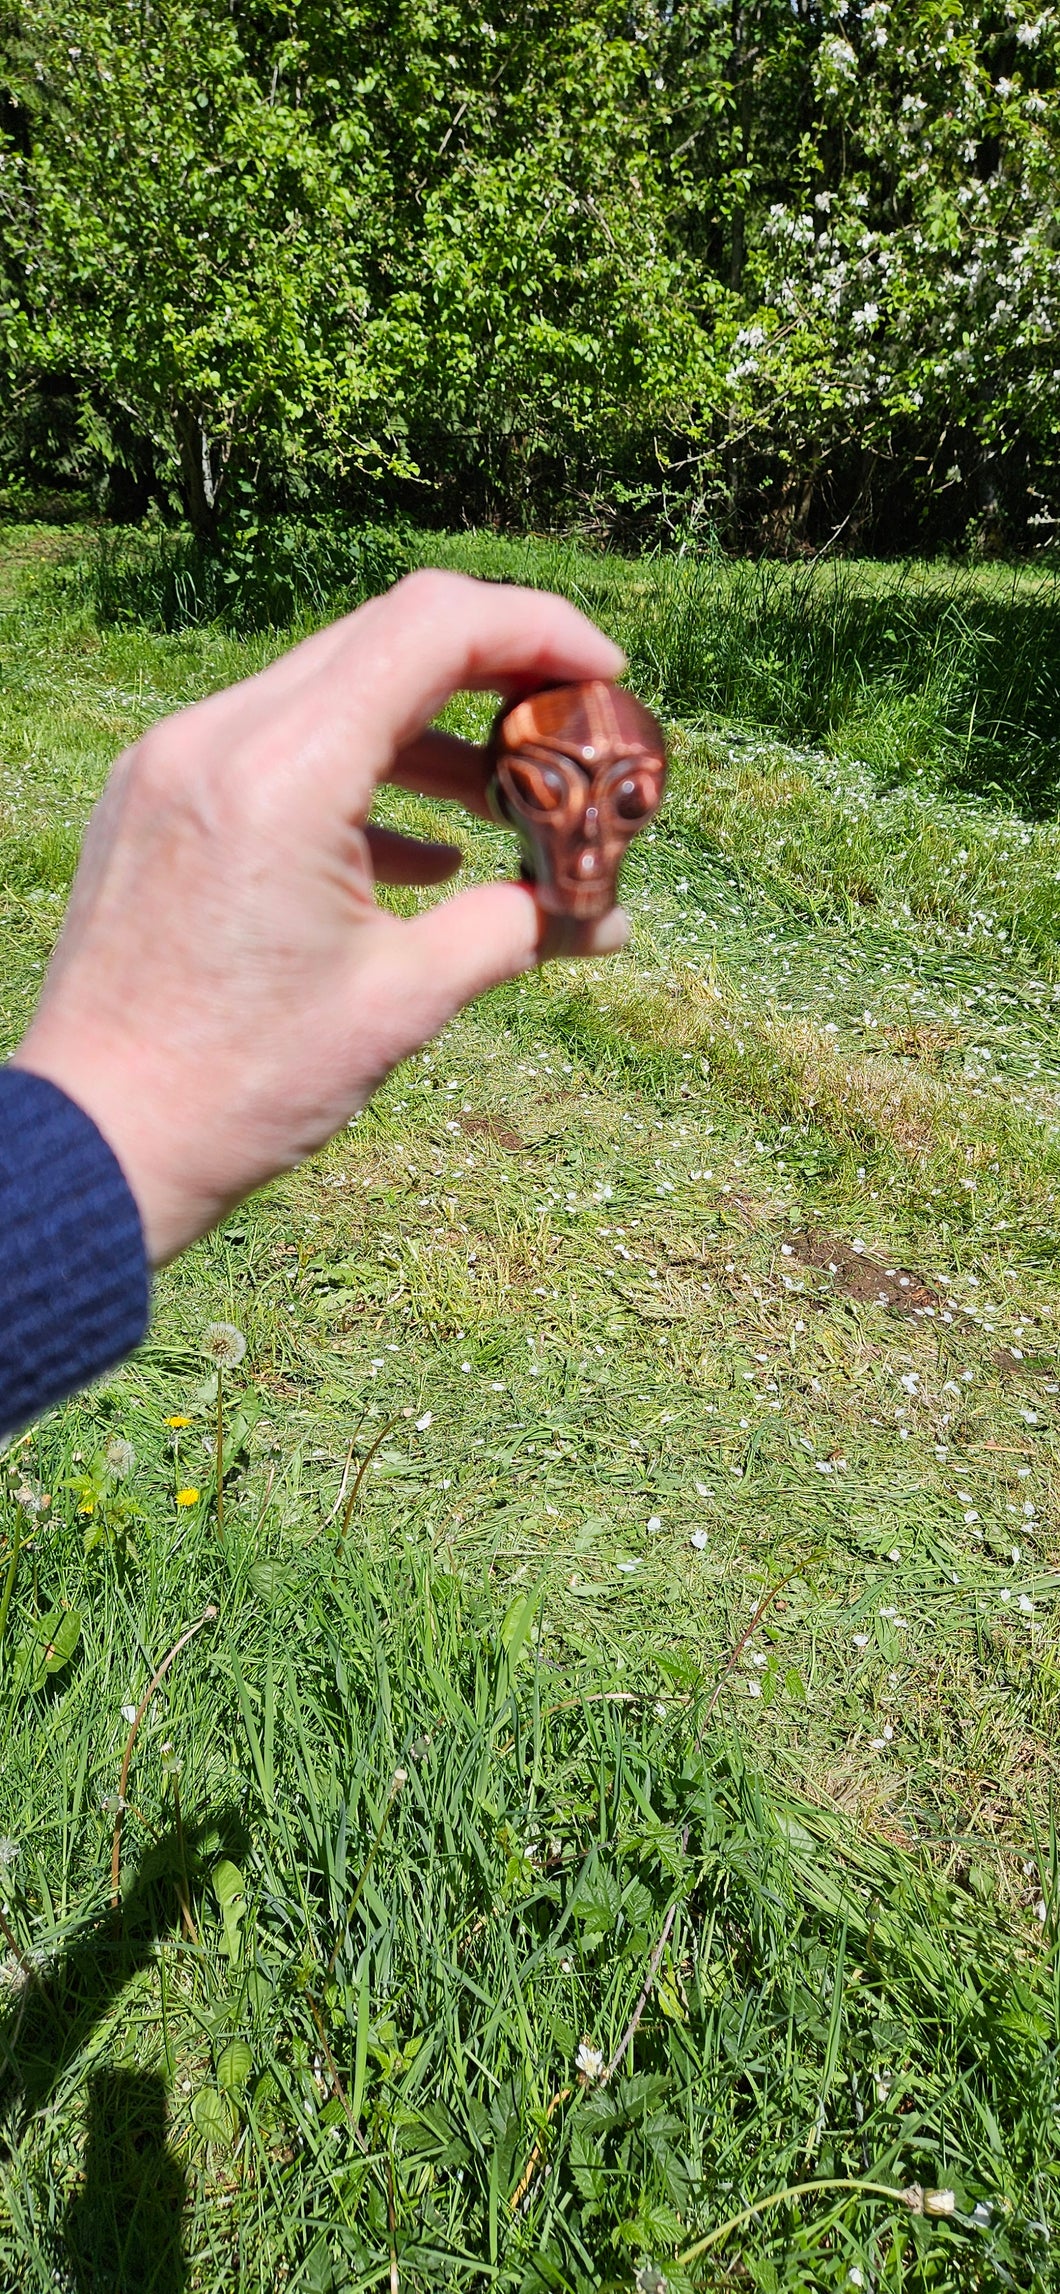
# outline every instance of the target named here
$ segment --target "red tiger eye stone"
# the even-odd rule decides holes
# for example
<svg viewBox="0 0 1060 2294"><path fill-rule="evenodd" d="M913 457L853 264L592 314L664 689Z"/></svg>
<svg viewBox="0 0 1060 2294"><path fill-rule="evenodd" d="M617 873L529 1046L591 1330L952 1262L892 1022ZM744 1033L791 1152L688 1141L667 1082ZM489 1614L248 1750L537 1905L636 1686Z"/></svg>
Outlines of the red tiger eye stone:
<svg viewBox="0 0 1060 2294"><path fill-rule="evenodd" d="M665 786L666 754L662 732L654 716L630 693L604 681L555 686L500 709L488 744L492 770L487 792L494 817L517 830L522 847L524 876L534 883L543 909L584 923L602 917L616 904L618 870L629 842L657 814Z"/></svg>

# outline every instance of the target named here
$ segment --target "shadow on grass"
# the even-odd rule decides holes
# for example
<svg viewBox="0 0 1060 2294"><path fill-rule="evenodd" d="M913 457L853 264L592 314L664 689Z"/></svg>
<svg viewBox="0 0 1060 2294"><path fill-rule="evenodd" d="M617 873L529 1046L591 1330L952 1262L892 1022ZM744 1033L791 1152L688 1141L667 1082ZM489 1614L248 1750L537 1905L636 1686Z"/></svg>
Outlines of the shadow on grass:
<svg viewBox="0 0 1060 2294"><path fill-rule="evenodd" d="M189 2283L181 2233L188 2186L183 2166L169 2149L166 2081L162 2071L103 2063L92 2070L87 2082L86 2130L81 2183L68 2203L50 2260L79 2294L183 2294ZM169 1833L145 1855L124 1895L120 1919L106 1913L89 1924L21 1989L0 2020L0 2146L12 2159L30 2119L54 2103L90 2042L131 1980L153 1959L157 1942L179 1933L179 1851L176 1833ZM229 1814L183 1834L189 1879L194 1887L197 1847L209 1845L210 1858L245 1854L246 1840L237 1818Z"/></svg>

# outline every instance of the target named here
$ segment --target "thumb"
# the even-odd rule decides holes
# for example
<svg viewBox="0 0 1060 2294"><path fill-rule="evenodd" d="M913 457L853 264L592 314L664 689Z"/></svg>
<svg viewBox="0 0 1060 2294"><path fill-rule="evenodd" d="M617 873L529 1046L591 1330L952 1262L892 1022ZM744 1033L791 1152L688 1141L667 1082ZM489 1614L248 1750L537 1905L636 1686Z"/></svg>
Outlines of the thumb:
<svg viewBox="0 0 1060 2294"><path fill-rule="evenodd" d="M365 1009L389 1007L392 1017L390 1065L437 1034L461 1007L486 990L519 976L551 955L603 955L624 945L628 928L624 914L619 909L592 925L572 929L541 913L532 888L515 882L472 887L403 924L362 970L358 989Z"/></svg>

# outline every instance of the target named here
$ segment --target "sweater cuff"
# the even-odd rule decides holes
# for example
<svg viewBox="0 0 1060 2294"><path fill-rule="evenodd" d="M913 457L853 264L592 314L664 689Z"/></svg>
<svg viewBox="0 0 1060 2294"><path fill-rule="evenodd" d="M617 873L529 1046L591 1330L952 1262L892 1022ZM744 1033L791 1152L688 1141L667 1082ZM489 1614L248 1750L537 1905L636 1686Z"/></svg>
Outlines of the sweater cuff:
<svg viewBox="0 0 1060 2294"><path fill-rule="evenodd" d="M139 1343L147 1327L150 1293L149 1271L138 1208L116 1158L89 1116L52 1083L21 1068L0 1065L0 1434L9 1433L107 1370Z"/></svg>

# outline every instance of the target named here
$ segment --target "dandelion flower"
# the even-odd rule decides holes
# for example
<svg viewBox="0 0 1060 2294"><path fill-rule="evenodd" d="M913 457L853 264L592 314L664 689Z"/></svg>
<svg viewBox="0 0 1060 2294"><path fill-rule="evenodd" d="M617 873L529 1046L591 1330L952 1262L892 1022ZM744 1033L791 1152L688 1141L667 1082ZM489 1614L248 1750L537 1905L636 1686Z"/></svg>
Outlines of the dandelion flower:
<svg viewBox="0 0 1060 2294"><path fill-rule="evenodd" d="M581 2079L587 2084L597 2081L601 2076L604 2066L604 2059L602 2051L592 2046L587 2040L583 2039L578 2048L576 2058L576 2069Z"/></svg>
<svg viewBox="0 0 1060 2294"><path fill-rule="evenodd" d="M202 1350L218 1369L235 1368L243 1359L246 1352L246 1340L241 1331L232 1324L219 1322L209 1324L203 1334Z"/></svg>
<svg viewBox="0 0 1060 2294"><path fill-rule="evenodd" d="M135 1450L129 1441L116 1435L108 1442L105 1453L105 1464L108 1471L116 1481L126 1479L133 1472L136 1462Z"/></svg>
<svg viewBox="0 0 1060 2294"><path fill-rule="evenodd" d="M200 1493L199 1489L195 1487L186 1487L176 1492L176 1504L180 1507L189 1507L194 1505L199 1501Z"/></svg>
<svg viewBox="0 0 1060 2294"><path fill-rule="evenodd" d="M189 1427L193 1421L189 1416L182 1414L169 1415L165 1420L166 1426L171 1429L181 1429Z"/></svg>

